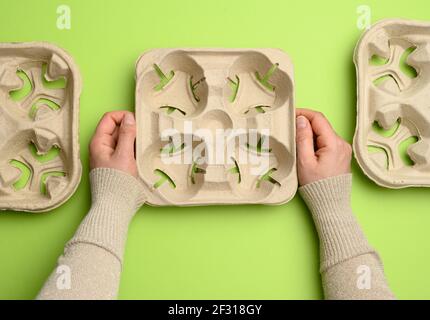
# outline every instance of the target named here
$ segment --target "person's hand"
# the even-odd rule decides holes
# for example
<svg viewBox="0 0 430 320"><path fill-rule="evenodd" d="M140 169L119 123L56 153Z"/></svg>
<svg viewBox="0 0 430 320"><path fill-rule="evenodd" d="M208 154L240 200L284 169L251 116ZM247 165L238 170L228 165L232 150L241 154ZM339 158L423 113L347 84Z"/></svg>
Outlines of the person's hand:
<svg viewBox="0 0 430 320"><path fill-rule="evenodd" d="M106 113L102 118L99 123L89 146L90 156L90 168L111 168L123 171L137 177L137 170L134 152L134 146L136 134L136 125L133 113L126 111L116 111Z"/></svg>
<svg viewBox="0 0 430 320"><path fill-rule="evenodd" d="M352 151L351 145L338 136L322 113L306 109L296 109L296 132L297 154L297 161L298 179L301 186L326 178L349 173Z"/></svg>

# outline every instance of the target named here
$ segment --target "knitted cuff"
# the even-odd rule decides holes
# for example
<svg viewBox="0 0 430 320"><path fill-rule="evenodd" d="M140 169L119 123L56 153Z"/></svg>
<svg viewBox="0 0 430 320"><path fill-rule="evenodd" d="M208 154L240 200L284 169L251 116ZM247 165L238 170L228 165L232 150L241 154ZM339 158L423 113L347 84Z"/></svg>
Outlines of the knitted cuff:
<svg viewBox="0 0 430 320"><path fill-rule="evenodd" d="M317 181L306 185L299 188L299 192L310 210L320 239L320 255L321 263L320 271L323 272L332 266L351 258L362 254L375 252L370 246L352 212L350 201L350 195L352 183L352 174L345 174Z"/></svg>
<svg viewBox="0 0 430 320"><path fill-rule="evenodd" d="M79 242L94 244L107 250L116 256L121 264L125 245L129 223L140 206L144 203L145 199L144 190L142 184L135 178L128 174L118 170L107 168L95 168L90 173L90 179L92 194L92 205L89 212L79 227L75 235L66 246L67 247Z"/></svg>

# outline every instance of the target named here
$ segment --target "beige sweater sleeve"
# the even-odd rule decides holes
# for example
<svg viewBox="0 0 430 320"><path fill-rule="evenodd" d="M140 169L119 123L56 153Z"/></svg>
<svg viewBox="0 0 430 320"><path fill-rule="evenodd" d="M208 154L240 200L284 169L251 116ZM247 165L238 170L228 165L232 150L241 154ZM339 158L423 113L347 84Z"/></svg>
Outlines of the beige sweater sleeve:
<svg viewBox="0 0 430 320"><path fill-rule="evenodd" d="M381 260L375 250L370 246L352 212L350 201L350 196L352 181L352 174L347 174L318 181L301 187L299 191L310 210L320 239L320 269L325 297L327 299L394 299L386 281Z"/></svg>
<svg viewBox="0 0 430 320"><path fill-rule="evenodd" d="M92 205L90 210L72 239L66 244L63 255L59 258L57 266L48 279L36 299L115 299L118 292L124 248L127 236L128 226L135 213L145 200L143 188L139 181L130 175L114 169L98 168L90 171L90 179L92 195Z"/></svg>

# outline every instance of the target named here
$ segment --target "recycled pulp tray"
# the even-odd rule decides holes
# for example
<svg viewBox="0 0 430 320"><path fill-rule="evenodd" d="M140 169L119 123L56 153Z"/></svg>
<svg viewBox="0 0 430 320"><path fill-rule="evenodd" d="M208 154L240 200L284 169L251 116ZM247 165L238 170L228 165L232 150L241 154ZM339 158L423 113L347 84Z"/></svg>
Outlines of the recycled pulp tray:
<svg viewBox="0 0 430 320"><path fill-rule="evenodd" d="M379 185L391 188L399 188L413 186L430 186L430 27L430 23L393 19L379 22L364 34L357 45L354 58L357 71L358 93L357 112L357 125L354 140L354 151L359 164L365 173Z"/></svg>
<svg viewBox="0 0 430 320"><path fill-rule="evenodd" d="M146 52L139 58L136 68L137 161L139 174L148 190L149 205L182 205L235 204L253 203L272 204L284 204L293 197L297 188L295 138L295 124L293 66L285 53L276 49L157 49Z"/></svg>
<svg viewBox="0 0 430 320"><path fill-rule="evenodd" d="M78 70L71 58L64 50L47 43L33 42L29 43L0 43L0 50L0 210L45 211L55 208L65 202L73 193L77 187L81 176L81 165L79 157L78 127L79 123L79 97L81 89L81 82Z"/></svg>

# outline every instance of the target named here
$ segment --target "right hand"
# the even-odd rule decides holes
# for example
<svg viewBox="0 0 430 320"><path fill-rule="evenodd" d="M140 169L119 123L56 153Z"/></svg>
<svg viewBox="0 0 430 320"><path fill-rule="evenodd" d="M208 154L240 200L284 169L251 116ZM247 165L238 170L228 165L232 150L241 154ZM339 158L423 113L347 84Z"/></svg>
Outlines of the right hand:
<svg viewBox="0 0 430 320"><path fill-rule="evenodd" d="M352 149L349 143L340 138L333 129L328 121L322 113L306 109L296 109L296 132L298 180L301 186L323 179L349 173L352 153Z"/></svg>

